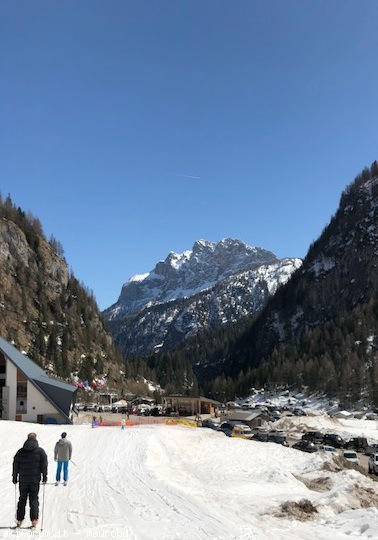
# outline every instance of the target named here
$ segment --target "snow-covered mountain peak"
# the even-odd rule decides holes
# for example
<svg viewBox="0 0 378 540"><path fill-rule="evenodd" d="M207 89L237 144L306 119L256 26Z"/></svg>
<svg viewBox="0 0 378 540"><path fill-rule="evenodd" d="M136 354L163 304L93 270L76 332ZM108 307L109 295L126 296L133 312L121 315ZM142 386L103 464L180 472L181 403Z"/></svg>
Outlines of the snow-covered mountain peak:
<svg viewBox="0 0 378 540"><path fill-rule="evenodd" d="M140 282L147 278L150 274L148 273L144 273L146 274L138 274L131 277L128 281L128 283L133 281L136 282Z"/></svg>
<svg viewBox="0 0 378 540"><path fill-rule="evenodd" d="M187 262L190 258L192 254L192 251L186 251L180 254L174 252L170 252L170 253L167 258L166 257L165 263L169 264L173 269L178 270L179 270L181 266Z"/></svg>
<svg viewBox="0 0 378 540"><path fill-rule="evenodd" d="M277 261L276 256L271 252L263 249L250 246L237 239L226 238L218 242L213 242L201 239L195 242L192 249L181 253L170 252L164 261L159 261L153 270L148 273L135 275L124 284L118 301L106 311L106 318L110 320L135 312L146 306L160 304L182 298L186 298L205 290L239 272L250 270L263 264L269 264Z"/></svg>

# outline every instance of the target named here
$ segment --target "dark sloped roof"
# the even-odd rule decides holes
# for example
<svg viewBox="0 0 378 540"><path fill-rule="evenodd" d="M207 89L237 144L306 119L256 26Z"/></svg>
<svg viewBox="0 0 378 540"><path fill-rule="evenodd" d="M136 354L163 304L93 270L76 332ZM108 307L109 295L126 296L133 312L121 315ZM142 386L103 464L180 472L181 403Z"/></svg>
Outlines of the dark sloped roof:
<svg viewBox="0 0 378 540"><path fill-rule="evenodd" d="M166 399L175 399L185 401L183 400L191 401L196 400L200 400L201 402L214 404L221 405L221 402L208 398L201 396L184 396L180 394L172 394L168 396L163 396L165 400Z"/></svg>
<svg viewBox="0 0 378 540"><path fill-rule="evenodd" d="M23 354L7 341L0 337L0 349L19 370L37 387L54 406L60 410L65 417L69 420L69 412L72 396L78 390L75 386L62 380L50 376L39 366L27 356Z"/></svg>
<svg viewBox="0 0 378 540"><path fill-rule="evenodd" d="M249 422L252 421L261 416L268 416L267 413L257 409L256 408L253 412L249 411L241 410L230 410L227 415L230 420L234 420L245 421Z"/></svg>

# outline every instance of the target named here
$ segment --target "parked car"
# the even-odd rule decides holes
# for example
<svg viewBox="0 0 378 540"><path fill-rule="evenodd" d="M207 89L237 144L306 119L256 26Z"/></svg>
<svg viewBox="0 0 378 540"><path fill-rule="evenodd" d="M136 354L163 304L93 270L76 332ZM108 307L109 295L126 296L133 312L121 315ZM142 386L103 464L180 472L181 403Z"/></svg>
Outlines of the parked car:
<svg viewBox="0 0 378 540"><path fill-rule="evenodd" d="M242 426L249 427L239 422L230 421L226 421L221 424L219 429L223 432L228 436L230 437L234 427L237 426Z"/></svg>
<svg viewBox="0 0 378 540"><path fill-rule="evenodd" d="M364 437L355 437L345 442L344 448L348 449L352 449L356 451L364 452L368 445L368 440Z"/></svg>
<svg viewBox="0 0 378 540"><path fill-rule="evenodd" d="M345 442L346 442L340 435L333 433L329 433L331 434L324 434L322 444L332 446L336 448L345 448Z"/></svg>
<svg viewBox="0 0 378 540"><path fill-rule="evenodd" d="M219 422L214 421L212 418L207 418L202 420L202 427L206 427L215 430L219 430L220 426Z"/></svg>
<svg viewBox="0 0 378 540"><path fill-rule="evenodd" d="M253 435L252 440L253 440L261 442L268 442L268 434L266 433L262 433L258 432Z"/></svg>
<svg viewBox="0 0 378 540"><path fill-rule="evenodd" d="M231 437L241 438L246 439L252 439L253 437L253 433L249 426L245 425L237 425L235 426L234 426L231 433Z"/></svg>
<svg viewBox="0 0 378 540"><path fill-rule="evenodd" d="M302 440L302 439L292 444L292 448L303 451L308 452L314 452L318 450L318 446L316 445L311 441L307 440Z"/></svg>
<svg viewBox="0 0 378 540"><path fill-rule="evenodd" d="M337 451L335 447L328 445L319 445L318 447L319 451L322 451L326 453L333 454L337 454Z"/></svg>
<svg viewBox="0 0 378 540"><path fill-rule="evenodd" d="M314 443L322 443L324 435L319 431L308 431L302 436L302 440L305 440L310 441Z"/></svg>
<svg viewBox="0 0 378 540"><path fill-rule="evenodd" d="M369 455L370 456L371 454L378 453L378 445L377 443L373 443L367 446L366 447L364 451L365 455Z"/></svg>
<svg viewBox="0 0 378 540"><path fill-rule="evenodd" d="M310 440L302 439L293 445L292 448L297 449L304 452L312 453L317 451L318 449L316 445L311 441Z"/></svg>
<svg viewBox="0 0 378 540"><path fill-rule="evenodd" d="M295 416L307 416L306 410L305 412L303 409L293 409L293 411L292 411Z"/></svg>
<svg viewBox="0 0 378 540"><path fill-rule="evenodd" d="M93 404L85 404L83 408L83 411L95 411L96 409L96 405L92 403Z"/></svg>
<svg viewBox="0 0 378 540"><path fill-rule="evenodd" d="M76 402L75 407L78 411L83 411L85 406L85 404L81 403L77 403Z"/></svg>
<svg viewBox="0 0 378 540"><path fill-rule="evenodd" d="M370 455L368 463L368 471L371 475L372 474L378 475L378 453L374 453Z"/></svg>
<svg viewBox="0 0 378 540"><path fill-rule="evenodd" d="M343 457L348 461L355 464L359 465L359 460L357 452L352 450L344 450L343 453Z"/></svg>
<svg viewBox="0 0 378 540"><path fill-rule="evenodd" d="M281 444L283 446L288 447L289 445L284 435L275 433L270 433L272 434L268 434L268 442L273 442L277 444Z"/></svg>

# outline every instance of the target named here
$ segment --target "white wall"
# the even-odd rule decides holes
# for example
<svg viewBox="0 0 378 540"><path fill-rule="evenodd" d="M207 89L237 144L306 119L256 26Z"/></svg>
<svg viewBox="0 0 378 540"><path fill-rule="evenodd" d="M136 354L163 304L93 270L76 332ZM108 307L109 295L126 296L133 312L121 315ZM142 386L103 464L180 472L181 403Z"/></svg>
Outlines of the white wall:
<svg viewBox="0 0 378 540"><path fill-rule="evenodd" d="M27 381L27 413L21 415L22 421L31 422L37 422L37 416L40 415L57 417L57 413L61 416L57 409L52 405L30 381ZM17 368L6 358L6 385L8 388L8 413L5 418L3 413L3 419L12 420L16 420L16 406L17 384Z"/></svg>
<svg viewBox="0 0 378 540"><path fill-rule="evenodd" d="M16 410L16 403L17 381L17 368L6 358L6 385L9 389L8 394L8 411L7 420L15 420Z"/></svg>
<svg viewBox="0 0 378 540"><path fill-rule="evenodd" d="M39 391L29 380L27 383L27 414L22 414L22 420L29 422L37 422L37 415L52 416L57 414L57 410Z"/></svg>

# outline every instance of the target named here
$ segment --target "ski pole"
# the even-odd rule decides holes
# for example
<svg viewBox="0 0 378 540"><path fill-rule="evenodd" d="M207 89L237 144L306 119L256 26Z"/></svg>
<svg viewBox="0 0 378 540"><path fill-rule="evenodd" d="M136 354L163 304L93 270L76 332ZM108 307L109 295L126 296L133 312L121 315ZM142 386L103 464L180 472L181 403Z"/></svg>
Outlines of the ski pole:
<svg viewBox="0 0 378 540"><path fill-rule="evenodd" d="M74 461L70 460L71 463L75 466L76 466L76 463Z"/></svg>
<svg viewBox="0 0 378 540"><path fill-rule="evenodd" d="M42 504L41 521L41 531L43 531L43 525L44 515L44 511L45 493L45 489L46 483L43 483L43 493Z"/></svg>
<svg viewBox="0 0 378 540"><path fill-rule="evenodd" d="M17 484L13 485L15 486L15 517L17 521Z"/></svg>

